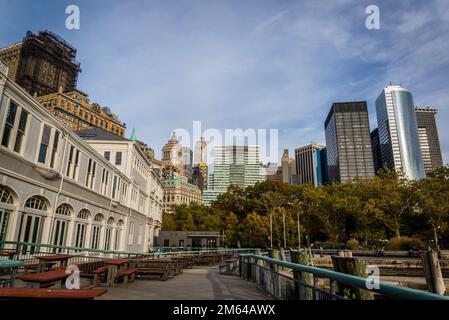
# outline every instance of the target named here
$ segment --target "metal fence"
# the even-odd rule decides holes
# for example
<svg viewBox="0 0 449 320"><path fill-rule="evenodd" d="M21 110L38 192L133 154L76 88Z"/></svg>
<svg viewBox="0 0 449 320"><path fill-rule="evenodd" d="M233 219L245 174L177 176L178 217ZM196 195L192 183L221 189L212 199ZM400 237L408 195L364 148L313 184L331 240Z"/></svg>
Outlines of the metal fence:
<svg viewBox="0 0 449 320"><path fill-rule="evenodd" d="M251 254L240 254L240 276L245 279L255 282L260 289L277 299L284 300L346 300L355 298L351 295L341 294L338 290L338 285L351 287L362 291L366 291L374 293L376 298L389 299L422 300L449 300L449 296L443 296L424 291L396 286L379 282L379 285L371 289L367 288L367 279L351 275L310 266L302 265ZM311 281L308 284L301 280L301 274L310 276ZM287 270L282 271L283 267Z"/></svg>

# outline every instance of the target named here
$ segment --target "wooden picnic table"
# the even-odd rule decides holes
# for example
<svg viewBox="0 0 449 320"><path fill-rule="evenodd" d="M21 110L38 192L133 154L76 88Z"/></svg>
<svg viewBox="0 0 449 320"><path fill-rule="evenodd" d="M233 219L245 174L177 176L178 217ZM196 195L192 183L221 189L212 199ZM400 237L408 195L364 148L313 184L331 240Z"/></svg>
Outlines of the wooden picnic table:
<svg viewBox="0 0 449 320"><path fill-rule="evenodd" d="M17 251L13 250L0 250L0 256L8 256L9 261L10 260L14 260L15 255L19 254L18 253Z"/></svg>
<svg viewBox="0 0 449 320"><path fill-rule="evenodd" d="M23 262L18 260L12 260L6 259L4 260L0 260L0 270L7 270L8 273L10 273L10 279L5 281L0 281L0 284L7 283L12 287L16 286L15 285L15 282L17 270L19 267L23 265Z"/></svg>
<svg viewBox="0 0 449 320"><path fill-rule="evenodd" d="M102 295L108 291L105 289L82 289L78 290L60 289L31 288L30 288L0 288L0 299L4 298L7 299L93 299Z"/></svg>
<svg viewBox="0 0 449 320"><path fill-rule="evenodd" d="M35 288L39 288L48 287L58 282L60 287L62 288L62 283L65 279L71 275L71 273L67 273L65 268L61 268L54 271L51 271L36 273L27 274L16 277L24 282L26 282L28 287Z"/></svg>
<svg viewBox="0 0 449 320"><path fill-rule="evenodd" d="M109 260L105 260L105 266L107 269L106 282L109 286L113 286L114 285L116 280L121 276L123 272L127 270L129 267L130 260L128 259L111 259Z"/></svg>
<svg viewBox="0 0 449 320"><path fill-rule="evenodd" d="M56 254L58 255L39 256L35 256L35 258L39 260L39 264L37 272L42 272L46 271L47 267L47 264L51 263L58 262L60 263L60 267L66 267L69 259L75 257L72 255L68 255Z"/></svg>

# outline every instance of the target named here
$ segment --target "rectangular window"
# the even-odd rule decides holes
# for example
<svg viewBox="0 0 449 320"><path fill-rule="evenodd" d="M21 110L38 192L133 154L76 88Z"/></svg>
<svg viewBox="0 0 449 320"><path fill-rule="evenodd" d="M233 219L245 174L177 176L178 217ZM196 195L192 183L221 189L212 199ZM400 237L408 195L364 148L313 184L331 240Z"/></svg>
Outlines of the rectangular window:
<svg viewBox="0 0 449 320"><path fill-rule="evenodd" d="M27 122L28 116L28 112L22 109L20 116L19 124L18 126L15 144L14 147L14 151L18 153L20 153L21 152L22 144L25 133Z"/></svg>
<svg viewBox="0 0 449 320"><path fill-rule="evenodd" d="M105 151L104 154L104 158L109 161L110 159L110 151Z"/></svg>
<svg viewBox="0 0 449 320"><path fill-rule="evenodd" d="M117 165L121 165L122 161L122 152L116 152L116 156L115 163Z"/></svg>
<svg viewBox="0 0 449 320"><path fill-rule="evenodd" d="M128 245L132 245L133 244L134 232L134 222L131 222L130 225L129 234Z"/></svg>
<svg viewBox="0 0 449 320"><path fill-rule="evenodd" d="M39 151L38 162L45 164L46 162L47 153L50 140L51 131L51 127L44 125L44 128L41 141L40 147Z"/></svg>
<svg viewBox="0 0 449 320"><path fill-rule="evenodd" d="M103 169L102 176L101 193L104 195L106 195L107 191L108 180L109 176L109 171L106 170L108 169Z"/></svg>
<svg viewBox="0 0 449 320"><path fill-rule="evenodd" d="M115 199L116 197L117 189L118 177L116 176L115 175L113 179L113 183L112 198Z"/></svg>
<svg viewBox="0 0 449 320"><path fill-rule="evenodd" d="M88 166L87 176L86 181L86 187L88 187L92 189L94 184L96 168L96 163L93 159L89 159Z"/></svg>
<svg viewBox="0 0 449 320"><path fill-rule="evenodd" d="M11 101L8 111L6 119L5 127L3 132L2 145L6 147L10 146L9 145L9 141L11 134L15 121L17 109L17 105L13 102Z"/></svg>
<svg viewBox="0 0 449 320"><path fill-rule="evenodd" d="M56 131L55 134L53 143L51 159L50 163L50 167L53 168L54 168L56 156L57 155L59 140L59 135L60 135L58 131Z"/></svg>
<svg viewBox="0 0 449 320"><path fill-rule="evenodd" d="M143 236L143 225L139 225L138 243L140 245L142 244Z"/></svg>

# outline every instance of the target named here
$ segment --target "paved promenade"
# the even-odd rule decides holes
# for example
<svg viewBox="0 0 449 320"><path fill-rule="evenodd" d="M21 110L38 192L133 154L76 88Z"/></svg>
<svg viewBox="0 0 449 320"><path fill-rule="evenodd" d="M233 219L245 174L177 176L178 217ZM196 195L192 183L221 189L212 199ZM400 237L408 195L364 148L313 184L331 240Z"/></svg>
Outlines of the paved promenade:
<svg viewBox="0 0 449 320"><path fill-rule="evenodd" d="M127 299L165 300L235 300L263 300L267 298L254 284L241 279L236 276L224 275L220 275L218 271L218 267L195 267L192 269L184 269L183 273L167 281L149 280L137 280L130 284L125 288L121 285L109 289L108 293L97 299L100 300Z"/></svg>

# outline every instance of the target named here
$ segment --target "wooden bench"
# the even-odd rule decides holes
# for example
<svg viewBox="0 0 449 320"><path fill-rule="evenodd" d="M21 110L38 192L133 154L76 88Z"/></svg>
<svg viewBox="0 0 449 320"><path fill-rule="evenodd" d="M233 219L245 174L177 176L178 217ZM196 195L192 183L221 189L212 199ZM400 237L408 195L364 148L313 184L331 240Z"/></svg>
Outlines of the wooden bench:
<svg viewBox="0 0 449 320"><path fill-rule="evenodd" d="M147 268L137 268L137 273L139 278L142 278L142 275L146 277L144 278L151 277L156 277L160 280L164 281L168 280L169 276L169 272L167 269Z"/></svg>
<svg viewBox="0 0 449 320"><path fill-rule="evenodd" d="M94 285L98 285L103 282L106 282L106 278L108 269L105 267L101 267L92 271L93 275L94 275L93 284Z"/></svg>
<svg viewBox="0 0 449 320"><path fill-rule="evenodd" d="M31 271L34 272L38 272L38 270L41 265L40 263L31 263L29 264L23 265L23 266L25 273L30 273ZM48 262L47 265L48 268L45 271L53 269L57 263L55 262Z"/></svg>
<svg viewBox="0 0 449 320"><path fill-rule="evenodd" d="M27 283L27 286L35 288L47 288L53 285L57 282L60 282L60 286L62 286L62 281L69 277L71 273L66 273L65 268L60 268L53 271L44 272L38 273L26 274L16 277L26 283Z"/></svg>
<svg viewBox="0 0 449 320"><path fill-rule="evenodd" d="M122 272L121 277L123 277L123 282L124 286L127 286L128 280L129 279L132 283L135 279L135 276L137 272L137 269L135 268L131 268L133 269L129 269Z"/></svg>
<svg viewBox="0 0 449 320"><path fill-rule="evenodd" d="M32 288L0 288L0 299L93 299L100 296L104 295L107 291L106 289L82 289L78 290L60 289Z"/></svg>

